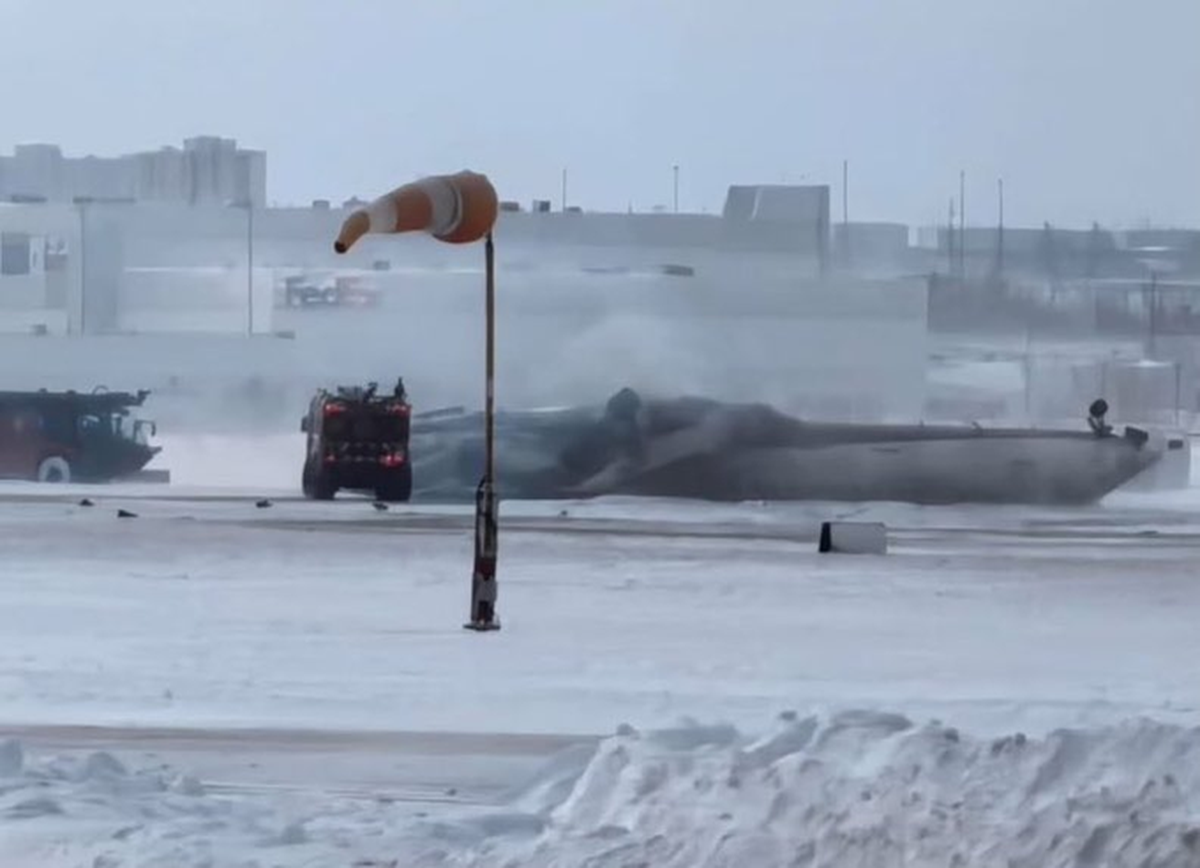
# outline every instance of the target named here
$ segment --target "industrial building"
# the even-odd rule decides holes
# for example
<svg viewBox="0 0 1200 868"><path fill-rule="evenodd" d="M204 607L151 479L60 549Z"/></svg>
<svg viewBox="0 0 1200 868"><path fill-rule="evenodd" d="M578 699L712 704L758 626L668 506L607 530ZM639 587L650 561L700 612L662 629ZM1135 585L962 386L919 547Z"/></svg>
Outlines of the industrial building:
<svg viewBox="0 0 1200 868"><path fill-rule="evenodd" d="M107 334L186 327L191 331L269 333L281 273L286 270L347 268L381 272L397 266L441 269L469 264L472 253L404 238L370 239L348 256L336 257L329 242L349 212L366 203L352 198L337 206L321 199L306 207L266 207L266 154L240 148L234 139L198 135L174 147L111 158L67 158L56 145L22 145L0 160L0 331L57 334ZM1095 226L1088 229L958 226L911 228L900 223L831 221L829 185L734 184L719 214L595 213L573 208L554 210L546 200L503 203L498 228L501 264L515 272L564 267L580 273L613 275L660 270L697 274L737 292L748 281L857 277L884 280L916 276L931 279L931 323L935 328L1028 315L1062 302L1073 283L1111 279L1132 281L1200 275L1200 233L1189 230L1140 230L1121 234ZM165 312L171 310L182 312L168 328ZM1052 302L1030 300L1049 291Z"/></svg>
<svg viewBox="0 0 1200 868"><path fill-rule="evenodd" d="M266 205L266 153L238 148L236 140L211 136L187 138L181 146L111 157L88 156L77 158L65 156L59 146L51 144L19 144L10 156L0 156L0 201L66 203L81 200L118 200L196 205L247 202L260 209Z"/></svg>

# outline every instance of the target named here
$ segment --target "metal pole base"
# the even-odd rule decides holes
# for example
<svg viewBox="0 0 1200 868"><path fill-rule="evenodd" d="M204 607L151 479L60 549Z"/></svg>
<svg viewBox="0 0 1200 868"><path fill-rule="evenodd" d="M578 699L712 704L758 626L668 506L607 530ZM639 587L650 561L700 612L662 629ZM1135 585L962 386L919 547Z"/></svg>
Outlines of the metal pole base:
<svg viewBox="0 0 1200 868"><path fill-rule="evenodd" d="M496 571L498 547L498 530L497 501L492 480L486 475L477 488L476 500L474 566L472 585L471 619L463 628L480 632L500 630L500 625L495 614L496 590Z"/></svg>
<svg viewBox="0 0 1200 868"><path fill-rule="evenodd" d="M464 623L463 628L475 632L488 632L499 631L501 628L499 622L493 621L473 622Z"/></svg>

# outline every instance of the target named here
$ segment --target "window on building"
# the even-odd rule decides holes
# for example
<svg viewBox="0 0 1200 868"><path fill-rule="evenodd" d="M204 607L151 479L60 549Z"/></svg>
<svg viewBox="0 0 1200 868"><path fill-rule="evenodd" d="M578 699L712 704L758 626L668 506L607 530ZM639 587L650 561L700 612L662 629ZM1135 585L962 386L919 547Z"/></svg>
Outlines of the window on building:
<svg viewBox="0 0 1200 868"><path fill-rule="evenodd" d="M28 234L22 233L0 233L0 275L9 276L26 275L30 273L30 238Z"/></svg>

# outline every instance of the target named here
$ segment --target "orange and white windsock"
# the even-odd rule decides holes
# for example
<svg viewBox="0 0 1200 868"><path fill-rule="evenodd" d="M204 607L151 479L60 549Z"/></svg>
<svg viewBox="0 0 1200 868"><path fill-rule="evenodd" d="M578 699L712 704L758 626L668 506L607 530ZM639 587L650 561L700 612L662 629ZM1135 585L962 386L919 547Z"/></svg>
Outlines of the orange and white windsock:
<svg viewBox="0 0 1200 868"><path fill-rule="evenodd" d="M459 244L472 242L483 238L494 227L498 212L498 198L494 187L485 175L464 170L456 174L431 176L403 185L371 202L368 206L353 213L346 219L334 244L335 252L344 254L365 234L391 234L414 231L423 231L444 242Z"/></svg>

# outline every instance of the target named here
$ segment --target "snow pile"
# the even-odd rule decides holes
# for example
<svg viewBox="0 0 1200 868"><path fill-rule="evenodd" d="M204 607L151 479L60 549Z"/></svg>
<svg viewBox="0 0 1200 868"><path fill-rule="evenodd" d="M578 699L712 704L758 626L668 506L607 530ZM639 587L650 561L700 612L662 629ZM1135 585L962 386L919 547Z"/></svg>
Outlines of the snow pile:
<svg viewBox="0 0 1200 868"><path fill-rule="evenodd" d="M627 726L595 746L586 743L559 756L500 806L409 804L395 798L273 791L231 793L166 770L130 771L108 753L33 762L13 743L0 745L0 863L9 868L188 866L406 866L410 868L514 868L652 866L734 866L816 868L820 866L941 866L1025 868L1179 868L1200 865L1200 732L1141 719L1097 730L1058 730L1039 740L1016 735L993 739L971 738L936 722L918 726L897 714L850 712L822 718L785 715L769 736L750 740L731 727L690 725L642 734Z"/></svg>
<svg viewBox="0 0 1200 868"><path fill-rule="evenodd" d="M919 726L898 715L852 711L826 719L785 717L773 735L749 742L732 729L695 727L643 735L628 729L603 743L583 766L559 763L524 793L519 803L542 818L546 828L522 843L493 839L448 864L490 866L759 866L1038 866L1200 866L1200 731L1139 720L1097 731L1059 730L1038 741L1018 735L992 740L973 739L937 723Z"/></svg>
<svg viewBox="0 0 1200 868"><path fill-rule="evenodd" d="M108 752L35 759L26 756L19 742L0 741L0 862L5 868L87 866L94 868L119 868L123 866L177 867L256 864L247 854L301 844L305 841L303 822L276 806L211 796L198 780L163 767L145 770L131 770Z"/></svg>

